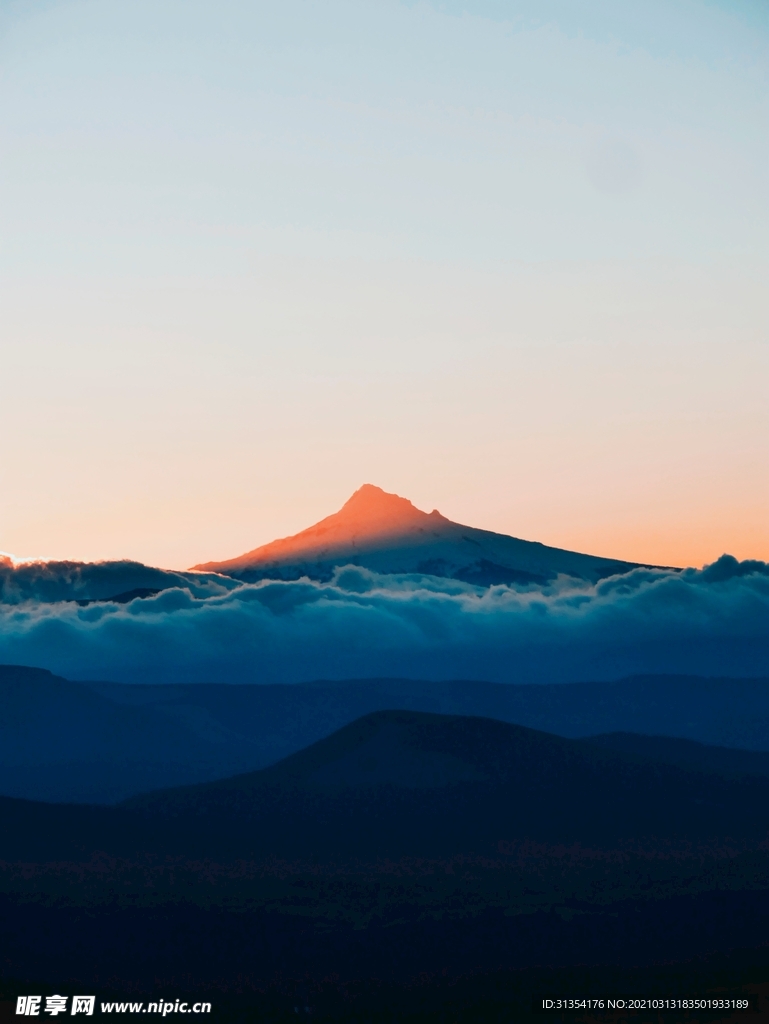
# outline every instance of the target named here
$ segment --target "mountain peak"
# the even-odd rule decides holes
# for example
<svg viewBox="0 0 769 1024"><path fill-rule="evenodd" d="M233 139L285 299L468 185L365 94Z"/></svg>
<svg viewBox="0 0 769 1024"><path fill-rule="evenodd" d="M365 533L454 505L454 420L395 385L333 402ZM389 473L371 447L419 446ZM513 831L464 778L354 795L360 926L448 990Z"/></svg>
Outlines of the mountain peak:
<svg viewBox="0 0 769 1024"><path fill-rule="evenodd" d="M354 564L385 574L417 572L449 577L484 586L506 583L543 583L559 574L593 580L637 567L633 564L557 549L454 523L435 510L429 513L419 510L408 500L367 482L354 492L341 509L291 537L281 538L229 561L203 563L194 569L219 572L253 582L260 579L298 579L304 576L329 580L335 567Z"/></svg>
<svg viewBox="0 0 769 1024"><path fill-rule="evenodd" d="M424 519L427 514L418 509L407 499L388 492L372 484L366 483L356 490L340 510L325 521L335 520L346 525L368 531L372 529L377 530L389 526L393 529L412 526Z"/></svg>
<svg viewBox="0 0 769 1024"><path fill-rule="evenodd" d="M334 559L352 560L364 550L379 545L387 546L396 538L414 537L429 527L433 530L452 525L436 510L428 514L416 508L409 500L367 483L357 489L340 510L298 534L272 542L228 562L203 564L193 567L198 570L229 571L260 565L276 564L292 558L301 562Z"/></svg>

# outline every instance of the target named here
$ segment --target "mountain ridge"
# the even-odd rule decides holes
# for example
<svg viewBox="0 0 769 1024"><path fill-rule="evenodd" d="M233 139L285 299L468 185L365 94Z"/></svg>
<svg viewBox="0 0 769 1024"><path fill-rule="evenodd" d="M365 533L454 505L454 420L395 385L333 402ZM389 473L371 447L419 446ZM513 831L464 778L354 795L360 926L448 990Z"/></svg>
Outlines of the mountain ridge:
<svg viewBox="0 0 769 1024"><path fill-rule="evenodd" d="M729 774L655 760L636 750L628 753L589 740L574 740L521 726L481 717L387 710L368 714L271 766L216 781L143 793L112 807L48 803L0 797L0 861L90 860L97 850L118 858L139 853L232 859L273 857L335 859L492 854L500 842L585 842L600 848L615 848L616 842L702 841L730 837L744 845L765 842L769 825L769 776Z"/></svg>
<svg viewBox="0 0 769 1024"><path fill-rule="evenodd" d="M615 681L541 685L487 683L472 680L434 681L377 678L288 684L173 683L169 684L70 682L43 669L0 665L0 794L30 799L111 803L146 790L210 781L266 767L334 732L357 718L377 710L407 710L491 718L575 739L605 734L634 733L636 738L604 741L628 744L641 742L638 735L671 737L734 750L721 758L734 770L740 769L739 753L769 752L769 679L712 679L676 676L638 676ZM703 752L696 749L667 751L659 738L656 757L697 760Z"/></svg>
<svg viewBox="0 0 769 1024"><path fill-rule="evenodd" d="M769 824L769 777L754 775L732 777L661 761L488 718L388 710L368 714L271 766L222 780L144 793L111 807L52 805L0 799L3 821L0 856L31 854L53 858L82 844L82 857L89 858L88 846L115 856L123 850L235 859L244 857L369 858L493 853L501 841L586 842L599 845L664 837L675 842L731 836L749 842L764 842ZM30 828L17 827L28 817Z"/></svg>

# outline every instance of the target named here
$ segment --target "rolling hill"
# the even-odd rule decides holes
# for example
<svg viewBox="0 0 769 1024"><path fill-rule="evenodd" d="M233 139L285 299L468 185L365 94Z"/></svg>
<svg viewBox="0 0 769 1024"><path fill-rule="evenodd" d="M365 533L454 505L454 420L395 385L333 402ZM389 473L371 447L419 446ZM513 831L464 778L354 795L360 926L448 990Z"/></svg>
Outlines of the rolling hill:
<svg viewBox="0 0 769 1024"><path fill-rule="evenodd" d="M156 685L71 682L40 669L0 665L0 794L38 800L113 803L146 790L214 780L267 766L319 740L363 715L380 710L397 709L491 718L573 738L593 736L600 733L628 733L677 738L715 747L752 751L769 750L769 680L704 679L691 677L637 677L611 682L529 686L463 681L435 682L414 680L374 679L287 685L174 684ZM660 758L665 753L661 739L655 748Z"/></svg>
<svg viewBox="0 0 769 1024"><path fill-rule="evenodd" d="M123 807L194 832L193 821L202 820L232 852L245 844L253 854L291 856L448 856L463 852L490 853L500 842L524 839L601 844L652 836L689 839L720 836L769 837L769 778L759 773L721 775L700 765L683 767L643 754L640 745L630 752L589 741L576 741L486 718L436 715L409 711L380 711L364 717L269 768L220 781L132 797Z"/></svg>
<svg viewBox="0 0 769 1024"><path fill-rule="evenodd" d="M462 980L489 989L484 972L538 971L548 992L564 969L579 966L597 986L622 966L648 967L638 982L647 985L655 963L678 960L678 983L700 989L705 970L693 958L727 953L737 967L766 941L769 784L762 754L713 770L725 752L700 749L695 767L674 764L644 739L635 748L627 737L574 740L480 717L383 710L366 716L268 768L215 782L148 793L111 808L0 799L0 985L87 986L87 991L216 993L216 1002L237 993L266 1018L274 1004L288 1020L296 991L315 1015L324 990L335 992L338 1020L356 991L378 1004L392 985L405 985L413 1004L415 985Z"/></svg>
<svg viewBox="0 0 769 1024"><path fill-rule="evenodd" d="M278 857L316 860L415 856L447 858L459 854L491 854L502 844L530 839L550 843L580 842L599 847L640 840L687 842L729 837L734 841L763 842L769 835L769 781L762 758L761 771L716 771L720 752L705 751L695 767L658 759L648 743L627 752L600 740L572 740L487 718L383 710L366 716L268 768L219 781L149 792L110 808L1 799L0 861L47 861L90 860L97 851L116 858L144 854L233 859Z"/></svg>

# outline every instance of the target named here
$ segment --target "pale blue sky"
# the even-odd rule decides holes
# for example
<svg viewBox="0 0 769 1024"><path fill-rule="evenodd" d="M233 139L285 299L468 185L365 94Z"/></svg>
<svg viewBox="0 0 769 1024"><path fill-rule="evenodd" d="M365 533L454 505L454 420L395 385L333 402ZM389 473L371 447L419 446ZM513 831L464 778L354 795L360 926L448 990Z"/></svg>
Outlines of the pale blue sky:
<svg viewBox="0 0 769 1024"><path fill-rule="evenodd" d="M11 3L0 3L0 257L4 378L12 382L0 411L5 450L0 460L0 548L26 554L136 557L177 566L235 554L330 512L366 479L479 526L626 557L699 562L727 550L768 558L767 271L769 264L769 7L763 2L443 2L439 3L84 0Z"/></svg>
<svg viewBox="0 0 769 1024"><path fill-rule="evenodd" d="M206 272L232 267L245 247L293 254L476 260L528 260L765 255L769 237L764 191L769 150L768 34L756 15L764 5L684 3L503 3L399 4L391 2L262 3L99 1L7 6L1 40L5 267L131 271L166 270L168 262Z"/></svg>

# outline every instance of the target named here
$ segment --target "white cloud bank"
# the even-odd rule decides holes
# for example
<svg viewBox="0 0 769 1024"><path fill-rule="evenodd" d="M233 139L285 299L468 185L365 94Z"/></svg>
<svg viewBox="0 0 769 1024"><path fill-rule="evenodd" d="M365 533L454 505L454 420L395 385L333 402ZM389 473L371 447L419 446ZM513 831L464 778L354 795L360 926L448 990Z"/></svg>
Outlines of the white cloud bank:
<svg viewBox="0 0 769 1024"><path fill-rule="evenodd" d="M485 589L431 576L383 576L351 566L338 570L331 583L266 581L248 586L221 577L163 573L166 589L156 596L123 604L106 602L80 606L75 601L40 600L40 580L31 590L39 593L0 604L0 662L41 666L68 677L137 682L293 682L312 679L393 676L420 678L471 678L515 682L549 682L609 678L636 672L674 672L710 675L769 675L769 565L762 562L741 562L727 556L702 570L688 569L680 573L641 569L591 585L564 578L545 588L494 587Z"/></svg>

